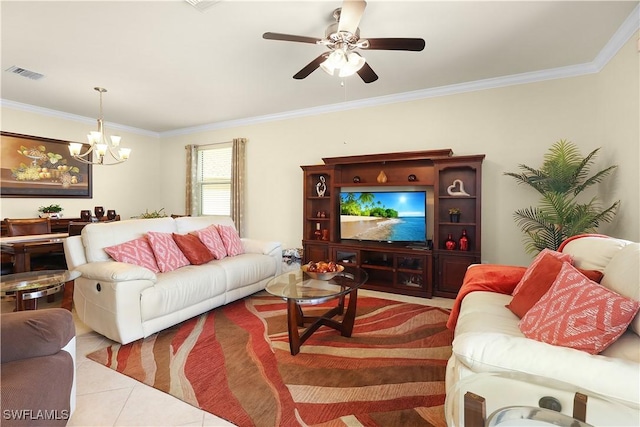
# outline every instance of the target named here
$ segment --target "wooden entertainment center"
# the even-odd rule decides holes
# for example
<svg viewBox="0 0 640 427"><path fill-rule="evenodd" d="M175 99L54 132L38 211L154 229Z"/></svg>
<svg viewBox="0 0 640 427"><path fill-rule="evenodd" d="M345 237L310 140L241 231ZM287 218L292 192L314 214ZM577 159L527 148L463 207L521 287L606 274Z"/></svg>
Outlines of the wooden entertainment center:
<svg viewBox="0 0 640 427"><path fill-rule="evenodd" d="M304 174L303 197L303 262L329 260L348 265L356 265L366 270L369 276L365 288L374 290L425 297L439 296L452 298L456 296L467 267L481 261L481 174L484 155L454 156L451 149L324 158L322 165L301 166ZM340 238L340 193L343 188L368 192L374 189L408 188L425 191L429 196L427 200L426 229L433 246L345 239ZM457 245L464 229L468 238L467 250L446 249L445 241L450 234ZM448 211L457 207L461 212L459 222L454 222Z"/></svg>

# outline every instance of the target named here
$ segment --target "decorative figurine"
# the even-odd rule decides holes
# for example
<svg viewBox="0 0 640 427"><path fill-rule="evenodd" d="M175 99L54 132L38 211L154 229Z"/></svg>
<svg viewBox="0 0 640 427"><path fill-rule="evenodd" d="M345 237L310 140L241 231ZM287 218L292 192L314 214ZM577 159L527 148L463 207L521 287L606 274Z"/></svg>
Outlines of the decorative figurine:
<svg viewBox="0 0 640 427"><path fill-rule="evenodd" d="M448 194L451 196L471 196L464 189L464 185L462 181L463 180L457 179L453 181L453 183L447 189Z"/></svg>
<svg viewBox="0 0 640 427"><path fill-rule="evenodd" d="M324 176L320 176L319 181L316 185L316 190L319 198L320 197L324 197L326 190L326 181Z"/></svg>

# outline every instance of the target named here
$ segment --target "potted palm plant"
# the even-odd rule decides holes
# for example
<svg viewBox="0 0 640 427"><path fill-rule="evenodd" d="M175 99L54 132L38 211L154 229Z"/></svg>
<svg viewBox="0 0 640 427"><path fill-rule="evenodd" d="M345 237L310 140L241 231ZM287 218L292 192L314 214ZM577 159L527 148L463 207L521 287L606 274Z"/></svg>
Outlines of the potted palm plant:
<svg viewBox="0 0 640 427"><path fill-rule="evenodd" d="M595 196L585 202L581 201L579 196L588 188L606 178L617 166L610 166L590 175L590 168L600 148L594 150L585 157L582 157L576 145L569 141L561 140L552 145L545 157L541 167L537 169L521 164L521 173L506 172L505 175L512 177L520 184L526 184L538 192L541 197L539 205L514 211L514 219L525 235L525 248L528 253L536 253L545 248L556 250L565 239L575 235L594 232L601 223L611 221L617 211L620 201L615 202L606 208L602 207Z"/></svg>

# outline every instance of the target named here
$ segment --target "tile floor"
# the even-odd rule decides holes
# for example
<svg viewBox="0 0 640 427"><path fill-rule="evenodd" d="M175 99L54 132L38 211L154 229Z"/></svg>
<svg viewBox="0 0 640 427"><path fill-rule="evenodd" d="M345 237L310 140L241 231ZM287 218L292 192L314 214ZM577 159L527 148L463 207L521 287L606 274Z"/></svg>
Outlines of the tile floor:
<svg viewBox="0 0 640 427"><path fill-rule="evenodd" d="M233 426L229 422L196 408L173 397L116 372L86 358L85 355L111 344L112 341L92 331L77 318L74 313L76 322L77 358L77 404L76 409L67 425L71 427L82 426ZM359 294L428 305L451 308L454 300L439 298L427 299L363 290ZM10 311L13 307L11 301L3 301L1 308L3 312ZM59 296L56 303L40 303L40 307L54 306L59 305Z"/></svg>

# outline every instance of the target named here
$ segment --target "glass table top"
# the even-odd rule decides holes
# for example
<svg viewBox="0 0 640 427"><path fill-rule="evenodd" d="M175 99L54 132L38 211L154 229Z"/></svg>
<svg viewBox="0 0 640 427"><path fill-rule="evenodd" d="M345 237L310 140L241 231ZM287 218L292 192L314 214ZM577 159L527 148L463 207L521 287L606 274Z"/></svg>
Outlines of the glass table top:
<svg viewBox="0 0 640 427"><path fill-rule="evenodd" d="M329 280L321 280L312 278L300 269L293 271L284 273L270 280L267 284L265 290L269 293L275 296L287 299L294 299L299 304L318 304L348 293L364 284L368 278L367 272L360 268L347 266L345 270Z"/></svg>
<svg viewBox="0 0 640 427"><path fill-rule="evenodd" d="M40 289L61 284L78 278L81 274L77 271L59 270L44 270L42 271L34 271L0 276L0 280L1 284L0 288L3 293L21 291L28 291Z"/></svg>

